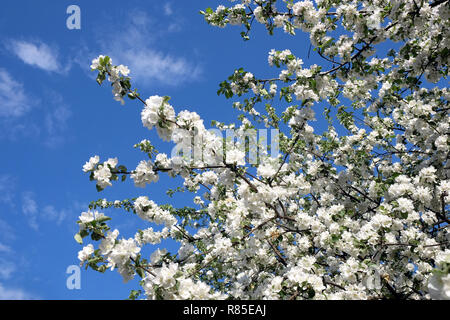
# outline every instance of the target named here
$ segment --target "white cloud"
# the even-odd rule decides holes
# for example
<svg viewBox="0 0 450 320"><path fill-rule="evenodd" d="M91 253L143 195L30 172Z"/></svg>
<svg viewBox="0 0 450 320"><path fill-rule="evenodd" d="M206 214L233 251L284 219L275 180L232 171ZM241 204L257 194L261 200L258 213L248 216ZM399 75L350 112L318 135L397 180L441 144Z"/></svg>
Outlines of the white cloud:
<svg viewBox="0 0 450 320"><path fill-rule="evenodd" d="M141 48L138 50L129 50L121 52L113 52L112 56L116 57L117 61L124 61L120 64L125 64L129 66L133 77L139 81L148 82L156 82L168 85L177 85L184 82L198 78L201 72L200 66L193 65L184 58L173 56L148 48Z"/></svg>
<svg viewBox="0 0 450 320"><path fill-rule="evenodd" d="M70 220L76 219L79 215L81 211L85 209L87 205L83 203L73 200L71 204L64 208L57 208L53 205L45 205L41 211L40 216L44 219L50 222L57 223L55 224L60 225L67 219L72 219Z"/></svg>
<svg viewBox="0 0 450 320"><path fill-rule="evenodd" d="M101 54L109 55L113 60L113 64L123 64L128 66L131 71L130 76L135 80L144 84L178 85L184 82L195 80L199 78L201 74L201 67L199 62L185 56L188 52L174 54L166 52L158 46L158 42L172 32L178 30L175 24L165 19L162 21L158 21L149 17L146 13L139 10L131 10L127 21L120 25L120 29L113 25L110 29L109 36L102 32L100 34L99 40L102 51ZM171 10L169 5L165 10ZM95 55L100 54L97 51Z"/></svg>
<svg viewBox="0 0 450 320"><path fill-rule="evenodd" d="M16 288L8 288L4 286L0 283L0 300L27 300L34 299L34 297L27 292L22 289Z"/></svg>
<svg viewBox="0 0 450 320"><path fill-rule="evenodd" d="M44 123L48 135L45 140L44 144L49 147L55 147L59 145L65 141L66 137L64 133L67 129L68 125L68 121L72 114L72 113L69 107L64 101L63 97L57 93L52 91L47 94L49 97L51 104L54 107L48 111L45 116Z"/></svg>
<svg viewBox="0 0 450 320"><path fill-rule="evenodd" d="M16 269L16 265L9 261L0 258L0 279L5 279L3 280L9 279Z"/></svg>
<svg viewBox="0 0 450 320"><path fill-rule="evenodd" d="M172 8L171 3L167 2L168 3L165 3L163 8L164 10L164 14L168 16L172 15L173 13L173 12Z"/></svg>
<svg viewBox="0 0 450 320"><path fill-rule="evenodd" d="M0 117L18 117L22 116L30 110L31 105L24 91L23 84L15 81L7 71L3 69L0 69Z"/></svg>
<svg viewBox="0 0 450 320"><path fill-rule="evenodd" d="M0 243L0 280L6 280L10 279L17 269L17 264L13 261L17 259L17 255L11 247L7 245Z"/></svg>
<svg viewBox="0 0 450 320"><path fill-rule="evenodd" d="M21 117L23 118L0 119L0 140L5 139L12 141L17 141L24 138L28 139L32 139L37 137L41 134L40 121L33 120L28 117Z"/></svg>
<svg viewBox="0 0 450 320"><path fill-rule="evenodd" d="M11 241L15 239L16 239L15 231L12 226L5 221L1 219L0 220L0 239L3 239L7 241Z"/></svg>
<svg viewBox="0 0 450 320"><path fill-rule="evenodd" d="M52 221L54 221L59 226L62 222L69 214L68 210L64 209L59 209L61 210L56 209L53 205L48 205L43 208L42 213L45 219Z"/></svg>
<svg viewBox="0 0 450 320"><path fill-rule="evenodd" d="M42 42L35 43L31 42L23 41L11 41L9 46L10 50L14 52L23 62L27 64L41 69L50 72L61 72L65 71L61 66L58 60L58 50L51 48L46 44Z"/></svg>
<svg viewBox="0 0 450 320"><path fill-rule="evenodd" d="M54 134L61 130L65 128L66 126L67 121L71 114L70 110L67 107L63 106L57 106L54 110L46 115L45 122L46 128L49 134Z"/></svg>
<svg viewBox="0 0 450 320"><path fill-rule="evenodd" d="M0 253L11 253L12 251L11 247L8 246L1 243L0 244Z"/></svg>
<svg viewBox="0 0 450 320"><path fill-rule="evenodd" d="M38 230L38 225L37 221L38 209L37 204L34 198L34 194L31 192L27 192L23 194L22 201L22 211L25 216L28 220L28 223L31 228L35 230Z"/></svg>
<svg viewBox="0 0 450 320"><path fill-rule="evenodd" d="M78 216L82 209L86 208L86 204L74 201L67 207L63 208L58 208L53 205L39 205L35 198L35 194L29 191L22 194L22 212L28 221L29 226L36 231L40 230L39 229L39 224L44 221L49 222L55 223L57 225L61 225L64 220L68 219L74 219Z"/></svg>
<svg viewBox="0 0 450 320"><path fill-rule="evenodd" d="M2 203L6 204L10 206L14 206L13 197L13 191L15 184L15 180L12 176L8 175L0 175L0 203Z"/></svg>
<svg viewBox="0 0 450 320"><path fill-rule="evenodd" d="M21 104L28 109L19 109L18 103L2 104L1 100L14 101L3 97L2 92L2 82L1 80L2 72L0 68L0 139L5 139L15 141L25 138L30 139L39 138L39 142L50 148L58 147L68 139L67 130L69 126L69 120L72 115L71 109L60 94L52 89L44 88L43 93L39 99L27 99L32 100L33 110L29 111L27 115L24 113L30 109L31 103ZM5 200L2 192L2 177L0 174L0 201ZM17 90L18 97L25 95L19 90ZM15 111L15 117L10 116L6 118L7 112L11 115ZM11 92L11 96L16 99L17 97ZM26 100L25 98L20 100Z"/></svg>

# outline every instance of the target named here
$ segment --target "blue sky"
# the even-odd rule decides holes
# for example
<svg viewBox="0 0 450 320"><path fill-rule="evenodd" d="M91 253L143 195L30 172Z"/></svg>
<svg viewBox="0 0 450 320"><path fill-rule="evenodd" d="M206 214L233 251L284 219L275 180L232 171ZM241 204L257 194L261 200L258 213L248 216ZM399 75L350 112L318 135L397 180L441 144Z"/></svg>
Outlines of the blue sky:
<svg viewBox="0 0 450 320"><path fill-rule="evenodd" d="M67 266L78 264L77 253L82 247L72 239L78 228L76 221L89 202L101 198L112 200L147 195L159 204L172 203L176 206L193 205L189 197L182 195L169 199L164 192L174 182L162 176L160 182L143 189L136 189L131 182L119 183L99 194L81 169L90 156L98 154L101 158L118 157L120 163L132 168L145 156L131 146L145 138L152 140L160 151L169 151L172 147L159 141L155 132L143 128L140 121L141 104L130 100L123 106L113 100L108 86L99 87L89 67L91 60L100 54L111 55L114 63L129 65L134 84L144 98L155 94L172 96L171 102L177 111L188 109L199 113L207 124L214 119L227 122L236 120L237 113L231 107L233 101L216 94L220 83L241 66L261 77L278 75L266 64L269 49L290 49L304 60L306 65L319 62L312 51L308 60L309 40L302 34L292 37L276 31L277 37L270 37L261 25L257 25L250 41L244 42L239 35L240 26L221 29L208 26L199 12L209 6L214 8L225 1L164 1L148 0L110 1L102 0L90 1L19 0L3 2L0 14L0 148L2 152L0 163L0 299L125 299L137 282L124 283L116 272L101 274L91 271L81 271L81 290L67 290ZM131 237L140 225L138 218L119 211L107 211L113 218L111 225L118 228L124 237ZM66 8L73 3L81 7L81 30L69 30L66 26Z"/></svg>

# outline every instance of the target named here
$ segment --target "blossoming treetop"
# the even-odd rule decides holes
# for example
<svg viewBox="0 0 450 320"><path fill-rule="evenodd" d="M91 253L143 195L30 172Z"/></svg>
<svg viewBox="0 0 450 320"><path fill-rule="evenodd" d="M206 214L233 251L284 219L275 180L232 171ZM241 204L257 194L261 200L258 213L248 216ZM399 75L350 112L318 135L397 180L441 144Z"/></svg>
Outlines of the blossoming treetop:
<svg viewBox="0 0 450 320"><path fill-rule="evenodd" d="M80 230L75 237L80 243L87 237L99 242L98 249L88 243L79 254L81 263L100 272L116 269L127 280L140 276L142 289L131 292L132 299L142 296L151 299L409 299L450 298L449 204L450 200L450 149L449 90L443 84L449 73L450 41L450 4L449 0L421 1L357 1L231 0L239 3L201 11L207 22L214 26L243 25L242 38L249 40L254 22L262 23L271 35L277 27L294 36L301 31L309 33L312 47L323 60L323 65L303 66L303 61L288 49L272 50L267 61L280 71L270 79L261 79L254 73L239 69L220 85L219 94L242 99L232 105L242 112L239 125L216 124L217 130L232 129L239 139L260 125L279 130L279 158L274 158L261 148L257 163L248 163L246 156L249 146L224 139L205 128L199 114L185 110L178 112L169 104L169 97L152 96L146 100L133 88L127 67L113 64L109 56L99 56L90 67L98 72L97 82L111 81L115 100L123 102L127 98L143 103L142 124L149 129L155 128L162 140L174 143L183 151L170 155L155 152L155 147L146 139L135 145L147 156L131 172L114 157L102 162L98 156L92 157L83 168L101 191L117 180L130 177L138 188L157 181L160 174L184 178L184 188L195 194L193 207L176 208L169 204L159 205L144 195L129 200L94 200L78 221ZM153 226L137 232L134 238L124 239L108 225L110 218L96 210L111 207L132 212ZM181 243L178 253L159 248L148 258L141 255L141 247L171 238ZM316 133L312 125L318 105L329 124L327 132ZM276 107L279 98L290 106L282 110ZM393 47L384 55L382 43Z"/></svg>

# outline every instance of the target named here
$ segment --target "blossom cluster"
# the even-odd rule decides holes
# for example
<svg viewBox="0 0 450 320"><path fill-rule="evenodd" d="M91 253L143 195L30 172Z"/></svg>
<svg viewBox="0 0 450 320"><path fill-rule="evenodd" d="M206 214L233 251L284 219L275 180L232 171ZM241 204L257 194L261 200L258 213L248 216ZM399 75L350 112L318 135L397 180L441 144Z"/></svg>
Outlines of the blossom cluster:
<svg viewBox="0 0 450 320"><path fill-rule="evenodd" d="M111 83L113 89L112 92L115 100L121 102L122 106L125 103L123 98L128 92L129 86L127 89L126 85L127 81L123 78L128 76L130 72L127 66L121 65L116 66L112 65L112 59L106 56L100 55L99 57L93 60L91 66L91 70L96 70L100 71L99 75L97 78L98 83L101 84L108 74L108 79Z"/></svg>
<svg viewBox="0 0 450 320"><path fill-rule="evenodd" d="M112 186L111 180L116 178L114 174L116 168L118 164L118 158L110 158L106 161L102 163L99 163L100 159L97 155L90 158L88 162L83 166L83 171L91 173L91 179L96 180L97 182L97 187L100 189L104 189L109 186Z"/></svg>
<svg viewBox="0 0 450 320"><path fill-rule="evenodd" d="M238 141L246 141L246 131L261 124L281 130L279 141L280 156L275 158L261 152L256 163L249 163L246 153L260 142L251 140L248 146L218 136L206 128L199 114L186 110L176 111L167 97L153 95L143 102L141 121L145 128L155 129L161 139L177 146L171 155L160 153L153 158L154 147L145 139L137 146L152 159L141 161L134 172L129 172L112 158L101 164L98 156L91 158L83 168L102 190L119 174L130 175L137 187L157 181L160 173L181 179L183 185L168 194L181 190L193 193L193 207L175 208L170 205L158 205L146 195L131 200L95 202L91 209L112 207L132 212L153 226L137 232L134 238L118 240L118 230L111 232L100 213L82 213L77 241L88 236L101 242L97 250L89 243L79 254L79 260L96 270L117 269L127 281L137 274L141 277L142 296L153 299L450 299L450 239L449 226L450 186L449 91L440 80L448 76L450 25L450 8L447 1L424 2L410 1L302 1L244 0L202 12L207 22L214 26L244 25L244 40L250 32L252 19L264 25L272 33L277 27L294 36L298 29L309 33L311 44L325 63L309 65L289 49L269 51L267 63L278 70L273 78L266 79L241 68L220 84L219 94L242 99L232 105L241 111L240 124L214 123L219 130L233 130ZM176 253L159 248L147 259L141 256L143 246L160 244L166 239L176 240L181 247ZM101 75L105 68L126 75L128 69L111 65L108 58L100 57L92 62ZM377 45L388 40L398 42L398 46L384 54ZM313 123L320 118L330 126L322 132Z"/></svg>

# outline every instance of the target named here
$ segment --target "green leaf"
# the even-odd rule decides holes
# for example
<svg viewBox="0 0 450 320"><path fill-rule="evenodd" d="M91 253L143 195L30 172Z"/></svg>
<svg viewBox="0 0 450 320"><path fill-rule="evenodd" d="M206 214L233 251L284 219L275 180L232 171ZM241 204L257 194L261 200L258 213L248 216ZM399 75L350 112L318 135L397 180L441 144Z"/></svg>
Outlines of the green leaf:
<svg viewBox="0 0 450 320"><path fill-rule="evenodd" d="M136 300L139 296L141 293L141 291L139 290L132 290L128 299L131 300Z"/></svg>
<svg viewBox="0 0 450 320"><path fill-rule="evenodd" d="M89 232L87 230L83 230L79 232L79 235L83 238L89 235Z"/></svg>
<svg viewBox="0 0 450 320"><path fill-rule="evenodd" d="M98 241L102 239L103 237L104 239L104 235L101 233L96 232L94 231L91 235L91 239L94 241Z"/></svg>
<svg viewBox="0 0 450 320"><path fill-rule="evenodd" d="M96 220L98 223L106 222L107 221L111 220L111 218L106 216L104 216Z"/></svg>
<svg viewBox="0 0 450 320"><path fill-rule="evenodd" d="M143 269L141 267L137 267L139 268L136 268L136 271L138 275L142 278L146 277L145 276Z"/></svg>

